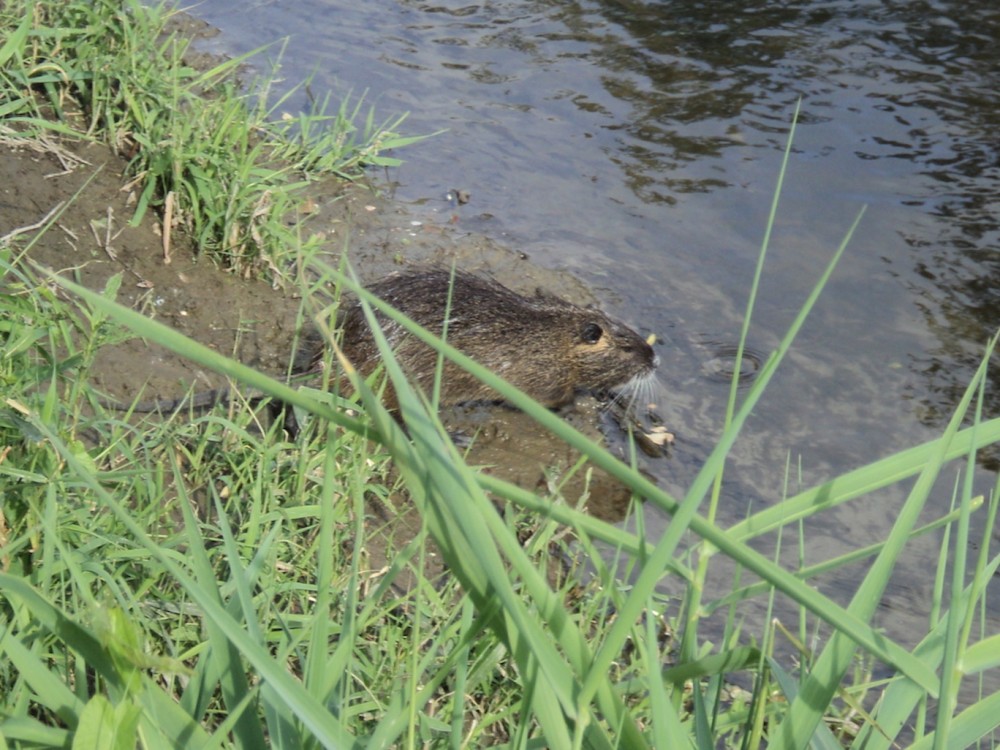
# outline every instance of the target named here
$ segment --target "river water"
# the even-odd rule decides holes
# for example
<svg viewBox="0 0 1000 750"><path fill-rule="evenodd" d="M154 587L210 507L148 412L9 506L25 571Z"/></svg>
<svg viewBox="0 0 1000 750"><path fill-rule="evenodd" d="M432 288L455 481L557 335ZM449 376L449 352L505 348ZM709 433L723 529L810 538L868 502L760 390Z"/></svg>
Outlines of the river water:
<svg viewBox="0 0 1000 750"><path fill-rule="evenodd" d="M868 209L833 280L733 452L720 520L727 524L780 498L790 460L794 491L938 435L1000 318L998 314L998 218L1000 214L1000 15L993 2L906 2L854 0L720 3L619 0L540 1L292 0L235 4L224 0L203 0L194 11L223 33L201 47L233 55L288 36L279 75L290 84L311 75L314 95L364 94L381 119L406 111L405 134L447 132L399 153L406 163L387 174L387 185L421 222L445 221L451 211L444 197L452 187L470 191L472 201L459 209L458 231L478 232L523 250L538 264L569 270L591 285L607 310L658 337L665 396L660 409L678 438L673 455L649 466L663 486L681 496L720 432L728 387L719 377L736 343L794 107L801 98L802 111L750 335L751 354L767 355L779 340L859 210ZM884 538L909 485L830 511L806 527L809 563ZM894 632L924 629L937 539L914 544L885 602L883 619ZM823 589L843 601L854 591L859 568L824 580ZM978 491L989 493L997 464L987 457L980 467ZM950 475L934 501L934 516L950 503ZM668 519L646 517L651 535L659 535ZM997 416L996 375L986 412Z"/></svg>

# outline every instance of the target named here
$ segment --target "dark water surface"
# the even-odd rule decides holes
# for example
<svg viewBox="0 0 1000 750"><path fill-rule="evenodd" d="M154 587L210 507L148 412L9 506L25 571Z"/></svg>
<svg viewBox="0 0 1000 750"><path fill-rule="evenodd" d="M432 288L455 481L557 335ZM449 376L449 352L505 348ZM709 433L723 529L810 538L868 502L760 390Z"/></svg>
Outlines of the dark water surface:
<svg viewBox="0 0 1000 750"><path fill-rule="evenodd" d="M632 0L453 2L308 0L243 3L204 0L194 12L224 32L207 47L234 54L289 35L280 75L291 84L313 72L316 95L366 92L382 118L408 110L407 133L448 132L401 153L406 163L389 176L418 219L443 221L449 210L442 197L452 187L472 192L458 226L520 247L540 264L570 269L593 286L607 309L662 339L663 413L679 440L673 457L650 466L665 488L682 495L720 431L727 391L718 375L736 342L792 113L801 96L802 113L750 337L752 350L764 357L775 346L860 208L869 207L847 253L779 376L747 425L728 472L723 524L780 498L788 459L795 468L791 488L810 485L938 435L998 322L998 222L1000 215L1000 13L993 2L637 2ZM908 485L841 507L806 527L809 563L884 538ZM913 545L886 602L888 628L905 633L924 627L937 538ZM822 584L841 601L853 592L855 570ZM936 515L950 503L950 475L934 501ZM985 462L977 490L991 490L994 466ZM986 412L996 417L999 403L995 379ZM666 519L649 524L658 535Z"/></svg>

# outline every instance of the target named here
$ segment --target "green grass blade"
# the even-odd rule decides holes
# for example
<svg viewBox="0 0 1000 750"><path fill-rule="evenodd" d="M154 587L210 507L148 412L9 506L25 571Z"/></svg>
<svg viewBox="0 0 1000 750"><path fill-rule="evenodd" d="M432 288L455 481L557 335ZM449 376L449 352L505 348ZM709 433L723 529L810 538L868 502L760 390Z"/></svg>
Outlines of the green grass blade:
<svg viewBox="0 0 1000 750"><path fill-rule="evenodd" d="M861 561L877 555L885 545L884 541L875 543L811 565L798 568L794 574L803 580L807 580ZM767 592L770 587L766 580L735 589L725 596L703 605L705 613L709 615L719 609ZM910 537L914 539L945 527L958 519L962 511L955 510L914 530ZM970 511L979 510L985 500L981 495L970 501Z"/></svg>
<svg viewBox="0 0 1000 750"><path fill-rule="evenodd" d="M352 418L303 392L249 367L224 356L157 321L153 320L45 269L39 269L50 279L81 297L91 306L131 329L138 335L153 341L209 369L232 378L289 405L305 410L339 426L363 436L368 436L367 428L356 419Z"/></svg>
<svg viewBox="0 0 1000 750"><path fill-rule="evenodd" d="M954 718L947 739L947 748L971 748L984 739L989 744L991 736L1000 728L1000 693L999 691L977 701ZM909 750L931 750L941 739L933 732L910 745Z"/></svg>
<svg viewBox="0 0 1000 750"><path fill-rule="evenodd" d="M957 431L986 372L988 356L980 366L957 408L933 456L924 468L897 517L885 546L869 569L848 608L852 616L867 622L874 613L900 553L907 542L945 460L949 443ZM822 707L828 706L853 658L855 645L850 643L850 637L834 624L836 631L819 656L786 715L774 732L776 747L801 747L809 740L822 720ZM939 683L931 685L922 685L929 695L936 697L941 687Z"/></svg>
<svg viewBox="0 0 1000 750"><path fill-rule="evenodd" d="M797 698L799 691L798 685L794 678L785 671L778 662L769 657L768 664L771 671L775 676L786 701L790 704ZM842 750L843 747L827 726L819 724L807 745L814 750ZM802 747L807 746L803 743Z"/></svg>
<svg viewBox="0 0 1000 750"><path fill-rule="evenodd" d="M567 616L561 603L527 559L517 539L506 528L477 483L473 472L462 462L435 415L415 393L395 361L370 309L365 309L396 393L412 443L389 445L418 507L450 567L482 612L498 602L500 607L490 625L508 645L529 688L535 718L543 725L547 741L554 747L574 747L570 732L583 731L592 747L611 747L595 721L586 718L590 710L578 699L579 685L575 678L590 660L585 640ZM644 746L643 739L616 696L604 689L598 699L612 726L618 727L632 747ZM505 559L536 601L549 633L526 610L522 598L513 590ZM377 415L376 422L389 419L377 397L356 377L356 385L370 414ZM550 639L554 636L565 646L570 664L556 651Z"/></svg>
<svg viewBox="0 0 1000 750"><path fill-rule="evenodd" d="M965 674L972 674L988 670L1000 666L1000 634L983 639L967 648L962 660L962 669Z"/></svg>
<svg viewBox="0 0 1000 750"><path fill-rule="evenodd" d="M30 610L37 623L64 641L68 647L79 653L90 667L94 668L108 684L113 694L120 695L125 689L120 673L109 651L96 638L43 598L25 580L0 572L0 588L7 597L16 597ZM167 739L178 742L184 737L193 742L207 742L207 736L198 724L173 701L143 676L143 688L138 691L138 698L144 709L143 724L151 739L160 734ZM158 721L150 723L150 717L155 717ZM40 675L34 674L35 679L41 679Z"/></svg>
<svg viewBox="0 0 1000 750"><path fill-rule="evenodd" d="M34 692L36 700L43 706L54 713L73 730L76 726L85 704L66 687L65 683L50 670L48 666L41 660L12 632L8 631L0 641L0 654L6 654L10 661Z"/></svg>
<svg viewBox="0 0 1000 750"><path fill-rule="evenodd" d="M30 5L25 8L24 17L20 24L13 33L12 32L0 48L0 69L2 69L13 56L21 49L25 46L33 21L33 13Z"/></svg>
<svg viewBox="0 0 1000 750"><path fill-rule="evenodd" d="M71 740L71 735L67 730L46 725L39 721L29 717L9 717L0 721L0 737L5 741L21 741L25 747L58 748L66 747Z"/></svg>
<svg viewBox="0 0 1000 750"><path fill-rule="evenodd" d="M735 539L744 541L882 488L902 481L920 472L941 447L940 439L935 439L844 474L828 482L800 493L773 506L755 513L746 519L731 526L727 531ZM944 459L949 460L966 455L970 452L1000 440L1000 417L979 424L975 430L968 428L959 431L947 447Z"/></svg>
<svg viewBox="0 0 1000 750"><path fill-rule="evenodd" d="M0 589L8 599L15 597L29 609L36 623L51 633L56 633L71 648L80 654L88 664L113 686L121 688L117 671L103 646L95 636L80 626L36 592L24 579L4 573L0 573Z"/></svg>
<svg viewBox="0 0 1000 750"><path fill-rule="evenodd" d="M654 548L653 544L618 526L601 520L584 511L561 504L555 504L529 491L489 474L479 473L475 478L483 489L513 503L518 506L552 519L589 537L601 541L633 558L650 554ZM680 560L674 559L669 562L670 572L686 580L690 580L693 575L693 571Z"/></svg>
<svg viewBox="0 0 1000 750"><path fill-rule="evenodd" d="M228 721L235 721L231 729L241 748L261 748L265 746L263 729L254 715L246 710L257 690L250 687L238 649L212 621L208 620L206 624L209 646L198 662L191 680L181 699L181 703L192 716L202 716L207 710L217 685L229 713ZM180 497L180 505L188 538L187 557L199 586L233 617L239 613L238 602L234 600L226 606L220 594L213 567L208 555L198 522L192 509L193 503L187 492L176 454L171 456L171 464Z"/></svg>
<svg viewBox="0 0 1000 750"><path fill-rule="evenodd" d="M262 650L267 650L270 645L261 630L256 614L251 587L256 576L243 566L232 530L227 523L219 525L231 579L235 589L235 599L242 611L239 620L243 622L247 636ZM282 710L284 702L276 694L277 688L266 682L260 691L269 737L280 746L301 746L304 740L290 720L290 716ZM255 560L263 560L278 533L277 526L270 531L254 552ZM226 514L217 494L213 492L217 515L224 519ZM279 654L279 660L284 661L285 654ZM257 564L250 568L259 568Z"/></svg>
<svg viewBox="0 0 1000 750"><path fill-rule="evenodd" d="M927 694L922 687L898 675L884 692L877 716L879 728L875 729L869 725L864 727L853 746L870 750L890 750L897 734L906 724L918 703L926 698ZM930 669L936 670L943 661L947 620L942 617L914 649L914 656L927 664ZM974 582L963 590L961 606L965 611L984 594L984 581ZM983 580L988 581L1000 571L1000 556L983 568Z"/></svg>

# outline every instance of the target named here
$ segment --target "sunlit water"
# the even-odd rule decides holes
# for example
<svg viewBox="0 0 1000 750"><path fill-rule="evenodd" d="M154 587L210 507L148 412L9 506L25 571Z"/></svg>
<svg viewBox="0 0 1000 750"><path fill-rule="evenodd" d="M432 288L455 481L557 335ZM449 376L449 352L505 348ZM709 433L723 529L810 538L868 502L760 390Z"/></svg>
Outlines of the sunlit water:
<svg viewBox="0 0 1000 750"><path fill-rule="evenodd" d="M416 2L412 0L261 2L249 4L204 0L194 12L224 32L205 48L235 54L289 36L279 71L289 84L313 73L312 93L362 93L384 119L407 110L406 133L447 132L399 154L406 164L389 175L397 196L420 218L441 221L451 187L471 191L458 226L520 247L540 264L571 269L594 287L608 310L659 337L665 420L679 437L674 455L649 466L665 488L681 496L720 432L728 386L719 376L733 355L794 107L801 96L802 111L741 374L748 379L779 340L862 206L868 210L827 290L733 452L720 519L726 524L781 497L790 465L789 490L805 487L938 435L997 324L1000 108L1000 17L991 2L632 2ZM807 563L883 539L903 499L904 486L848 504L807 525ZM914 545L891 588L883 621L895 632L918 632L925 619L937 540ZM823 589L843 602L861 574L856 568L823 581ZM950 503L950 475L934 500L935 515ZM994 476L983 468L978 490L988 493ZM666 518L647 519L652 536L662 531ZM994 392L986 410L995 417L999 402Z"/></svg>

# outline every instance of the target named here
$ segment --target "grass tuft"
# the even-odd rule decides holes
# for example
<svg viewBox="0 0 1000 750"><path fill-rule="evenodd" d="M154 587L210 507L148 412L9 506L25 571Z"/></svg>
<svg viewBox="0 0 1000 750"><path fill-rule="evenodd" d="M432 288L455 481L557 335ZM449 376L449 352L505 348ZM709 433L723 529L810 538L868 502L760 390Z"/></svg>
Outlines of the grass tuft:
<svg viewBox="0 0 1000 750"><path fill-rule="evenodd" d="M311 178L329 175L356 180L368 167L398 164L388 153L421 139L397 134L405 115L377 122L372 107L365 111L362 97L333 106L328 98L310 112L291 115L282 108L308 81L270 103L265 93L247 93L239 77L245 63L268 47L220 62L206 71L188 64L190 40L168 30L168 22L177 12L148 7L135 0L47 0L36 2L17 1L0 7L0 28L11 30L0 51L0 115L14 132L36 138L52 134L100 139L128 160L128 178L137 195L134 224L152 209L162 219L165 233L182 226L197 247L244 276L264 274L284 281L294 263L295 232L289 225L299 219L300 192ZM251 92L270 92L274 81L266 80L252 84Z"/></svg>

